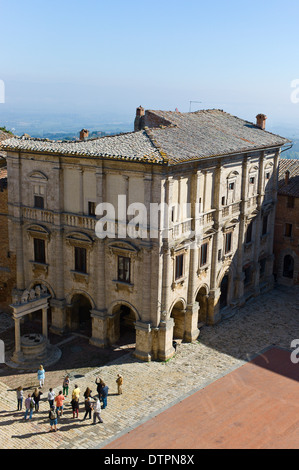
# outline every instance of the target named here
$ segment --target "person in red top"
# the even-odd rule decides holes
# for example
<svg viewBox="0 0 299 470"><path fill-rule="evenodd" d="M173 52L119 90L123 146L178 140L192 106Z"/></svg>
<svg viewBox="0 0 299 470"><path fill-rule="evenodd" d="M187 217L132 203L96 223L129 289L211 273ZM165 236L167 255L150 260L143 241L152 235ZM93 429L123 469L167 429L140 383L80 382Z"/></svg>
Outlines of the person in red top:
<svg viewBox="0 0 299 470"><path fill-rule="evenodd" d="M63 414L63 402L65 398L62 392L63 391L59 391L59 394L55 397L55 401L56 405L57 416L62 416Z"/></svg>

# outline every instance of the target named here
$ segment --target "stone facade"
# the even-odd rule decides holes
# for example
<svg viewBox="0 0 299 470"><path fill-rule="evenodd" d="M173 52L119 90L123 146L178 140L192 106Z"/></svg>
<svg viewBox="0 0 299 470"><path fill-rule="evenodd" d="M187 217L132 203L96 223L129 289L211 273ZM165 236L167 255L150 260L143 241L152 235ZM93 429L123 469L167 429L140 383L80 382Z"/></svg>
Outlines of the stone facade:
<svg viewBox="0 0 299 470"><path fill-rule="evenodd" d="M286 159L280 160L277 205L275 223L274 250L275 258L275 275L277 280L280 284L289 285L299 284L299 160L291 160Z"/></svg>
<svg viewBox="0 0 299 470"><path fill-rule="evenodd" d="M16 258L15 253L11 252L9 247L8 226L8 201L7 178L7 170L5 165L0 168L0 244L1 248L0 253L0 307L2 311L9 312L9 305L11 301L11 294L16 282Z"/></svg>
<svg viewBox="0 0 299 470"><path fill-rule="evenodd" d="M27 139L14 139L7 148L9 191L10 250L16 254L17 290L31 289L38 285L46 286L51 296L51 329L59 335L91 321L90 342L100 347L115 344L130 327L136 342L135 356L142 360L168 360L174 353L174 340L192 342L198 337L200 323L215 324L253 296L272 288L274 220L277 195L277 175L280 147L287 141L236 118L224 116L233 127L237 121L241 133L253 132L259 142L245 150L243 134L239 150L200 157L187 155L187 143L181 155L171 151L169 138L180 126L165 118L157 131L160 115L153 112L145 113L139 108L133 134L98 139L102 154L96 156L91 141L74 146ZM156 236L152 236L149 210L144 238L129 236L99 239L95 233L98 217L94 211L95 205L106 201L117 207L119 195L125 195L127 206L137 202L149 209L150 204L167 204L170 209L167 215L162 206ZM166 125L165 144L166 152L159 143L160 133ZM225 145L234 150L239 147L232 136L231 144L226 134ZM118 211L116 229L123 229ZM105 144L107 149L115 146L115 153L104 153ZM197 151L208 153L208 146ZM195 113L190 113L190 120L196 119ZM188 115L183 125L188 129ZM128 213L125 224L133 217Z"/></svg>

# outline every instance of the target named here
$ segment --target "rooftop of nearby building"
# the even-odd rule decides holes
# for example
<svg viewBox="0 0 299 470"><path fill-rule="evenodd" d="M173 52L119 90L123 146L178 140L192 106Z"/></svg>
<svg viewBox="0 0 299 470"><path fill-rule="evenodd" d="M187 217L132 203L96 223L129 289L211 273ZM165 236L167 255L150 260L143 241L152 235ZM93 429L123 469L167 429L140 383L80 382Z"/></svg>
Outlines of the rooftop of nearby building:
<svg viewBox="0 0 299 470"><path fill-rule="evenodd" d="M294 159L281 159L279 165L278 190L278 194L288 196L299 197L299 160Z"/></svg>
<svg viewBox="0 0 299 470"><path fill-rule="evenodd" d="M214 109L187 113L145 110L145 127L135 132L72 142L56 142L45 139L34 139L26 136L13 138L2 145L5 150L29 152L50 153L79 156L101 157L119 159L142 161L164 164L174 164L216 156L222 156L270 148L280 147L289 142L289 140L266 131L257 125L241 119L223 111Z"/></svg>

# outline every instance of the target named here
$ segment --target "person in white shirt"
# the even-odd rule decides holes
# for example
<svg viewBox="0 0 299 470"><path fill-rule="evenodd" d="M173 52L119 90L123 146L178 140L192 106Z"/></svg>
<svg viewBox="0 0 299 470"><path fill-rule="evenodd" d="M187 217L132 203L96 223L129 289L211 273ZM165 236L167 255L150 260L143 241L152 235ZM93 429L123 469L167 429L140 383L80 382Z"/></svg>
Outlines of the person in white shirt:
<svg viewBox="0 0 299 470"><path fill-rule="evenodd" d="M48 401L51 409L52 405L53 407L55 397L55 393L52 388L50 388L48 394Z"/></svg>
<svg viewBox="0 0 299 470"><path fill-rule="evenodd" d="M93 414L93 424L96 424L98 418L98 422L103 423L103 421L100 415L101 411L101 406L100 401L97 397L95 400L95 404L93 408L94 413Z"/></svg>

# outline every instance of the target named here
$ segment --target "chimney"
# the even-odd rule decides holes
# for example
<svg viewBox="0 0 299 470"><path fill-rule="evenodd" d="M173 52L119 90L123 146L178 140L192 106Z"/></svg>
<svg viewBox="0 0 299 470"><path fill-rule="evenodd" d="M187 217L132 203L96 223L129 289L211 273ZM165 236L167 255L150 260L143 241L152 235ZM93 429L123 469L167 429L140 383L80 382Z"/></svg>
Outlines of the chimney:
<svg viewBox="0 0 299 470"><path fill-rule="evenodd" d="M256 126L265 131L266 123L267 116L263 114L258 114L256 117Z"/></svg>
<svg viewBox="0 0 299 470"><path fill-rule="evenodd" d="M140 105L136 110L136 115L134 123L134 130L135 132L140 130L143 128L144 122L144 118L145 112L144 108Z"/></svg>
<svg viewBox="0 0 299 470"><path fill-rule="evenodd" d="M82 129L80 132L80 141L86 140L87 139L89 135L89 131L86 129Z"/></svg>
<svg viewBox="0 0 299 470"><path fill-rule="evenodd" d="M288 170L286 170L285 175L285 184L288 185L290 176L290 171Z"/></svg>

